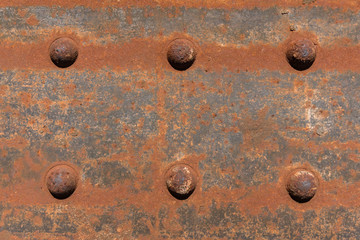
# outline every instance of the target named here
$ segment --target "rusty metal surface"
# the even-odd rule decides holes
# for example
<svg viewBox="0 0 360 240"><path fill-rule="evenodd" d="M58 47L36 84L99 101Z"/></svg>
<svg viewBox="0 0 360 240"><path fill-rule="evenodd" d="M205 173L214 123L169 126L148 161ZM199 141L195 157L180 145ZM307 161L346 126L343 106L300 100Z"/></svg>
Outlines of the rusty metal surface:
<svg viewBox="0 0 360 240"><path fill-rule="evenodd" d="M281 1L155 1L41 1L5 0L0 2L0 111L0 239L360 239L360 144L359 140L360 126L360 3L356 1ZM54 47L53 42L62 37L72 39L71 44L59 43ZM294 58L302 67L297 70L292 67Z"/></svg>

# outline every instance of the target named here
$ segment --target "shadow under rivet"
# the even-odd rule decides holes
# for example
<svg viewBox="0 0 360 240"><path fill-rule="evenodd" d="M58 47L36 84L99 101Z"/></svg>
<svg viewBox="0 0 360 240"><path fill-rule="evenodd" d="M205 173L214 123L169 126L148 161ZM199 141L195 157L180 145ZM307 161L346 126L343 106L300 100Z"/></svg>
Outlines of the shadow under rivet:
<svg viewBox="0 0 360 240"><path fill-rule="evenodd" d="M56 39L51 45L49 50L50 52L50 57L53 63L57 66L61 68L66 68L71 66L76 60L78 56L78 49L76 44L72 39L65 37L61 37L63 38Z"/></svg>
<svg viewBox="0 0 360 240"><path fill-rule="evenodd" d="M292 199L300 203L304 203L309 201L315 196L318 186L318 181L314 174L306 170L301 169L295 171L291 173L288 179L286 187L288 192Z"/></svg>
<svg viewBox="0 0 360 240"><path fill-rule="evenodd" d="M299 71L302 71L307 69L311 67L315 60L316 56L316 45L311 41L307 39L302 39L300 40L294 41L290 43L287 51L286 54L287 59L290 65L295 69Z"/></svg>
<svg viewBox="0 0 360 240"><path fill-rule="evenodd" d="M193 193L195 189L197 184L197 180L195 172L190 166L183 164L179 164L172 167L167 171L165 176L167 189L174 197L180 200L184 200L188 198Z"/></svg>
<svg viewBox="0 0 360 240"><path fill-rule="evenodd" d="M50 169L46 176L46 184L49 191L53 196L54 197L58 199L65 199L71 196L76 189L77 187L78 180L78 176L75 170L71 167L67 165L61 164L63 165L58 165Z"/></svg>
<svg viewBox="0 0 360 240"><path fill-rule="evenodd" d="M197 53L194 45L191 41L184 39L177 39L170 43L170 45L168 49L167 56L168 61L173 68L180 71L183 71L191 67L194 62L196 58Z"/></svg>

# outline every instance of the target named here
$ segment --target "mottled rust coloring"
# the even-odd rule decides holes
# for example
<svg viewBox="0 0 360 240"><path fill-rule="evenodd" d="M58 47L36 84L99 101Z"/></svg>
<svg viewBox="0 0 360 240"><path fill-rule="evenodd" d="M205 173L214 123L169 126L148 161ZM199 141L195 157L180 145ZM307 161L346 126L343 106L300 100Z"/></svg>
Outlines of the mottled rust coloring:
<svg viewBox="0 0 360 240"><path fill-rule="evenodd" d="M311 67L315 60L316 56L316 45L311 41L307 39L302 39L300 40L294 41L290 43L287 51L286 54L287 59L290 65L295 69L299 71L302 71L307 69Z"/></svg>
<svg viewBox="0 0 360 240"><path fill-rule="evenodd" d="M46 184L49 191L55 198L60 199L65 199L72 195L74 191L75 191L77 186L78 178L76 171L71 167L67 165L61 164L51 168L47 174L46 179Z"/></svg>
<svg viewBox="0 0 360 240"><path fill-rule="evenodd" d="M296 170L290 174L289 179L288 177L287 185L286 187L288 192L292 199L300 203L304 203L309 201L315 196L318 186L318 181L314 174L306 170L300 169L301 170Z"/></svg>
<svg viewBox="0 0 360 240"><path fill-rule="evenodd" d="M360 6L353 0L333 1L317 1L304 7L302 0L255 1L251 0L197 1L142 0L136 1L32 0L1 0L0 22L2 27L0 98L0 218L1 224L0 239L75 239L345 239L357 239L360 234L360 162L360 107L359 103L360 75L360 31L354 31L360 24ZM46 174L51 168L60 164L70 165L77 174L77 188L69 198L59 201L48 191ZM316 195L306 203L299 203L291 198L287 190L287 183L293 170L310 171L318 181ZM308 70L300 72L291 67L285 56L291 43L301 39L313 41L316 47L316 60ZM51 61L49 49L52 42L62 36L75 40L78 48L77 60L68 68L59 68ZM197 54L192 66L185 71L175 70L168 61L167 54L175 39L188 39ZM167 171L177 164L187 164L194 170L194 182L176 179L184 173L169 172L170 178L165 179ZM294 185L291 193L295 195L303 189ZM50 181L50 188L57 190L55 182Z"/></svg>
<svg viewBox="0 0 360 240"><path fill-rule="evenodd" d="M56 39L51 45L50 48L50 57L53 63L57 66L61 68L66 68L71 66L76 60L78 56L78 48L76 43L71 39L66 37Z"/></svg>
<svg viewBox="0 0 360 240"><path fill-rule="evenodd" d="M180 200L182 200L186 199L192 194L195 189L197 184L197 180L195 171L189 166L184 164L179 164L172 167L167 171L166 176L166 184L169 191L174 197Z"/></svg>
<svg viewBox="0 0 360 240"><path fill-rule="evenodd" d="M197 53L194 45L191 41L184 39L177 39L172 42L171 43L168 49L167 56L168 61L173 68L177 70L182 71L187 69L192 66L196 58Z"/></svg>

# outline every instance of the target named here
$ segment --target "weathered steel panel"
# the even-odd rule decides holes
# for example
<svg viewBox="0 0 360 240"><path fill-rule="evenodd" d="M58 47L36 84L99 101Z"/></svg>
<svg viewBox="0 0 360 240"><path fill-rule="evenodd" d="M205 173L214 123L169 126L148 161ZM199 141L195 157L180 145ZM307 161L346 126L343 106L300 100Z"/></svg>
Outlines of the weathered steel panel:
<svg viewBox="0 0 360 240"><path fill-rule="evenodd" d="M45 1L5 0L0 2L0 94L0 239L360 239L360 140L360 56L360 3L356 1L252 1L248 0L236 1L110 1ZM74 41L59 41L51 45L58 38L69 38Z"/></svg>

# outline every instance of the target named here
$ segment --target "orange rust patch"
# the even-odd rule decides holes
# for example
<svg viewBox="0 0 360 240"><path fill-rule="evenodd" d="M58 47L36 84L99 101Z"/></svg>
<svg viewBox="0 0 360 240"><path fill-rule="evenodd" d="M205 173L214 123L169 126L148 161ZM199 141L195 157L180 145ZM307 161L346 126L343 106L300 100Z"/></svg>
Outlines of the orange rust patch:
<svg viewBox="0 0 360 240"><path fill-rule="evenodd" d="M26 9L19 8L18 11L17 11L20 17L25 17L28 12L28 10Z"/></svg>
<svg viewBox="0 0 360 240"><path fill-rule="evenodd" d="M213 199L225 203L237 203L237 208L244 214L258 215L265 207L274 212L285 204L300 213L310 210L319 211L324 207L332 207L340 205L344 207L360 207L358 200L360 194L358 183L346 184L338 180L328 182L321 180L318 191L313 199L309 202L304 204L300 204L292 200L286 191L284 179L280 179L278 183L265 184L258 186L244 186L243 188L231 189L223 189L216 187L211 188L205 192L198 188L191 197L187 201L198 206L204 205L209 207ZM166 189L165 185L157 181L162 181L161 176L154 184L154 186L163 186L154 188L149 192L144 191L136 194L130 193L126 183L120 184L116 184L111 188L99 188L83 182L81 187L75 191L74 195L62 202L77 207L81 207L85 201L94 206L116 204L118 199L122 199L130 204L147 210L151 213L156 214L161 206L161 204L153 204L154 199L153 196L165 196L158 200L180 207L183 203L176 200L166 193ZM4 188L4 196L7 192L11 196L9 204L13 206L20 205L47 204L59 201L50 196L46 190L40 190L41 184L39 181L29 180L23 183L14 185L11 189ZM17 192L16 197L11 191ZM159 174L157 170L154 174ZM103 196L112 196L110 198Z"/></svg>
<svg viewBox="0 0 360 240"><path fill-rule="evenodd" d="M2 140L0 142L0 148L4 148L5 147L10 148L23 149L28 146L29 142L24 138L20 136L16 136L10 139L6 139L2 138Z"/></svg>
<svg viewBox="0 0 360 240"><path fill-rule="evenodd" d="M49 111L52 104L53 104L53 100L52 102L49 98L45 98L39 101L38 102L38 103L41 107L43 109L47 112Z"/></svg>
<svg viewBox="0 0 360 240"><path fill-rule="evenodd" d="M37 20L36 16L32 15L26 20L26 23L32 26L38 25L39 23L38 18Z"/></svg>
<svg viewBox="0 0 360 240"><path fill-rule="evenodd" d="M47 40L34 43L5 42L0 48L5 54L0 63L3 69L20 70L16 73L13 98L4 97L6 102L22 100L20 108L3 107L2 112L10 116L10 126L19 136L29 136L28 140L12 135L0 142L1 155L15 160L12 167L0 167L4 173L0 179L11 184L2 188L0 200L7 203L8 213L4 210L2 225L8 224L6 215L16 219L25 211L26 216L35 227L36 238L62 239L55 234L60 220L73 221L77 232L68 236L86 239L97 234L99 239L114 239L100 234L121 233L123 238L133 238L132 231L136 224L148 227L151 235L143 238L160 238L160 223L169 231L182 232L180 207L194 208L196 214L194 218L206 219L213 205L234 207L234 213L245 216L237 226L222 220L231 216L218 219L234 232L244 228L253 215L273 214L279 218L278 211L288 207L298 218L294 221L300 223L308 210L318 214L314 222L323 220L321 215L329 209L347 208L352 212L360 207L360 191L357 171L349 169L352 161L359 162L357 151L360 147L358 140L328 142L310 137L314 129L303 125L295 113L282 125L281 116L268 115L275 109L269 102L258 112L246 104L251 95L246 86L238 92L230 85L223 84L228 78L233 79L231 72L251 71L261 78L260 70L269 70L298 74L294 82L281 89L283 82L291 78L240 79L240 81L255 81L273 89L275 94L292 94L297 91L293 101L300 100L299 108L304 108L300 99L316 97L322 94L318 89L309 89L307 80L302 79L302 75L318 70L353 71L359 73L357 53L360 47L347 40L337 41L328 46L319 46L319 54L312 69L299 73L291 68L285 58L285 42L276 46L262 43L243 46L202 43L198 47L199 55L189 74L175 71L168 64L164 53L168 43L175 36L141 39L134 39L126 43L101 45L91 43L83 37L74 36L80 48L79 60L70 71L57 69L49 60L48 45L58 35L53 33ZM337 153L340 164L333 167L330 172L321 168L321 174L330 178L343 170L349 170L351 177L344 175L335 180L325 181L319 177L320 187L314 198L308 203L298 204L291 199L285 187L285 180L289 169L302 150L319 154L328 149ZM202 125L215 126L222 136L230 132L241 133L241 143L234 144L228 153L237 150L254 158L261 157L264 168L257 168L251 180L260 185L240 181L239 174L247 174L244 165L254 163L241 157L232 159L225 155L217 159L210 153L199 154L189 136ZM40 178L45 176L49 162L60 160L76 162L84 171L90 166L95 170L94 175L81 174L80 186L71 197L63 201L56 200L49 193ZM168 193L163 180L164 171L174 162L183 162L190 165L199 173L199 183L193 195L185 201L178 201ZM124 102L118 94L101 90L102 84L120 91L127 91L140 100L142 90L150 90L154 97L138 112L140 104L133 100L127 107L138 114L135 120L112 117L108 112L120 110ZM233 89L240 99L233 100L229 98L215 113L213 105L203 98L181 113L181 102L188 96L202 97L206 94L232 95ZM130 167L131 179L117 178L108 185L99 178L99 172L107 178L114 172L101 169L101 163L108 161ZM274 6L276 1L224 0L201 3L184 0L185 6L210 4L229 7L242 5ZM38 101L37 97L47 95L46 72L35 78L29 77L22 69L32 76L43 70L56 71L52 93L57 96L53 101L45 98ZM170 124L174 124L171 130L183 130L190 143L186 146L179 144L173 149L168 137ZM32 214L34 207L46 209L46 217L55 218L51 233L40 233L45 219ZM77 77L69 80L68 76L75 72L79 74L83 69L86 77L90 74L91 89L83 88L76 89ZM208 85L201 73L191 82L191 77L199 68L206 72L229 71ZM306 106L314 111L319 119L333 117L332 108L320 110L308 99ZM334 95L347 97L346 89L334 89L325 79L315 79L317 85L330 89ZM102 7L109 3L119 6L127 1L85 1L74 0L73 2ZM48 138L26 134L27 130L40 134L51 133L48 128L52 123L61 126ZM119 83L111 77L114 71L122 72L129 71L129 79L121 79ZM38 104L40 114L30 114L22 108L31 106L34 102ZM104 147L105 155L97 158L90 155L88 149L96 150ZM147 122L149 116L142 116L142 110L156 113L157 122ZM286 110L287 99L275 99L281 110ZM209 172L221 177L213 185L209 184ZM280 1L279 5L301 5L302 1ZM103 69L109 72L106 79L97 76L96 70ZM156 4L174 6L182 3L159 0ZM131 222L137 213L148 218L141 222ZM268 227L276 231L283 226L274 220ZM220 143L224 148L231 144L229 134ZM10 92L8 86L0 86L0 94L5 95ZM169 102L180 106L180 112L169 108ZM54 115L49 113L51 106L62 108ZM9 147L14 148L22 154L12 157ZM232 118L233 124L226 125L223 116ZM169 221L162 222L161 215L164 209ZM155 133L146 133L149 124L156 129ZM343 106L343 100L333 100L332 104ZM95 117L95 122L82 121L88 116ZM350 151L345 162L339 156ZM10 239L6 233L0 233L0 239ZM194 119L200 123L192 126L192 119L197 116L202 119ZM128 4L141 5L152 1L134 2ZM169 157L167 150L179 151ZM186 155L194 149L199 155ZM218 225L210 223L209 227L216 230ZM309 5L326 4L320 0ZM156 77L148 76L146 71L152 71ZM65 113L71 106L75 107L74 111ZM13 206L21 206L21 209L12 211ZM164 72L171 72L170 78L166 78ZM21 89L26 92L17 93L17 85ZM88 144L87 137L96 138ZM69 0L64 0L61 4L71 4ZM79 110L84 110L84 115L77 115ZM277 139L277 134L283 134L283 139ZM342 227L340 219L335 227ZM343 130L352 130L344 124ZM75 137L79 137L79 142L74 144ZM56 0L44 4L57 4ZM241 111L233 112L240 105ZM168 14L176 17L178 12ZM113 130L112 122L118 124ZM104 219L100 216L91 214L104 214ZM231 180L231 185L222 180ZM148 10L147 15L155 14ZM337 4L331 0L327 3ZM273 174L266 173L270 169Z"/></svg>
<svg viewBox="0 0 360 240"><path fill-rule="evenodd" d="M339 8L345 10L360 11L360 4L358 1L350 0L336 1L338 0L318 0L310 4L304 4L303 1L297 0L269 0L265 1L243 0L239 0L235 1L231 0L215 0L199 1L185 0L181 1L165 0L144 0L140 1L126 0L109 0L97 1L75 0L34 0L30 1L26 0L4 0L0 2L0 7L15 6L19 7L30 6L59 6L67 8L72 8L78 6L83 6L95 9L109 7L176 7L199 8L215 9L219 8L226 9L232 9L249 8L247 9L259 8L264 9L276 6L281 7L296 7L300 6L309 7L319 7L319 6L331 8Z"/></svg>
<svg viewBox="0 0 360 240"><path fill-rule="evenodd" d="M194 68L199 68L212 72L226 70L233 72L246 71L256 72L265 69L273 71L289 72L303 75L313 71L322 70L344 72L348 71L359 72L360 59L357 55L360 50L360 45L349 46L333 45L321 47L313 66L308 70L301 72L294 70L287 62L285 56L285 43L278 46L274 46L267 44L250 45L245 47L237 47L229 45L222 46L207 43L200 46L201 52L196 61L190 70ZM134 39L130 42L118 45L110 43L104 46L100 45L92 45L80 46L80 56L74 65L79 71L89 69L96 70L100 69L104 66L108 66L117 71L121 72L129 70L137 70L140 68L144 70L165 69L181 75L169 65L163 52L167 45L167 43L171 37L159 39L150 38L146 39ZM51 62L48 53L48 45L49 41L44 42L23 44L25 43L7 42L0 46L0 50L5 57L0 59L0 64L3 69L20 69L51 70L57 68ZM146 84L143 86L137 86L146 88Z"/></svg>
<svg viewBox="0 0 360 240"><path fill-rule="evenodd" d="M23 238L15 236L11 233L5 230L4 230L0 232L0 239L16 240L18 240L23 239Z"/></svg>
<svg viewBox="0 0 360 240"><path fill-rule="evenodd" d="M34 224L37 226L42 226L43 224L42 218L38 216L35 216L33 219Z"/></svg>
<svg viewBox="0 0 360 240"><path fill-rule="evenodd" d="M65 85L64 88L65 93L69 96L74 96L76 88L76 85L72 83Z"/></svg>
<svg viewBox="0 0 360 240"><path fill-rule="evenodd" d="M26 107L28 108L32 103L33 103L31 94L26 92L21 92L19 95L21 103Z"/></svg>
<svg viewBox="0 0 360 240"><path fill-rule="evenodd" d="M2 96L6 95L7 91L9 90L9 86L5 85L0 85L0 95Z"/></svg>
<svg viewBox="0 0 360 240"><path fill-rule="evenodd" d="M344 151L349 150L359 150L360 148L360 142L358 141L350 141L346 142L334 141L333 142L329 142L323 143L321 145L324 149L333 150L337 149L340 150Z"/></svg>

